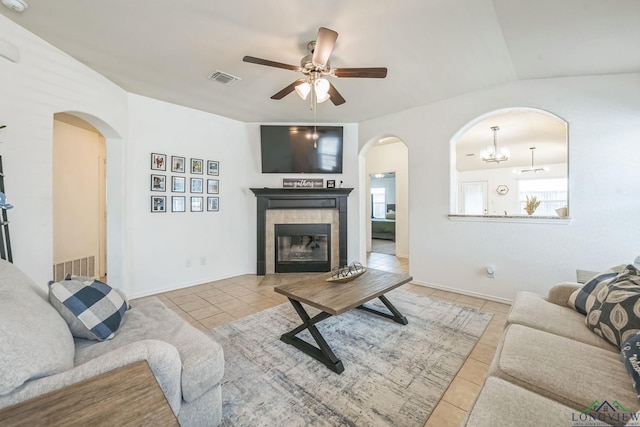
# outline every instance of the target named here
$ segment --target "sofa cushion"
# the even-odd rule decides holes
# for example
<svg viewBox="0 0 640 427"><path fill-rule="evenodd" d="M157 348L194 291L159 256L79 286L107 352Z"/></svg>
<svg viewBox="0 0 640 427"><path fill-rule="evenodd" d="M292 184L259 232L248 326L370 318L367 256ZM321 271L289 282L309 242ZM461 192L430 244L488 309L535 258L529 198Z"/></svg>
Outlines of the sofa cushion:
<svg viewBox="0 0 640 427"><path fill-rule="evenodd" d="M624 269L625 265L620 265L607 270L594 276L579 289L574 292L569 298L568 305L581 314L586 315L593 305L597 295L603 287L604 287L609 283Z"/></svg>
<svg viewBox="0 0 640 427"><path fill-rule="evenodd" d="M565 425L571 426L572 415L577 411L549 399L495 377L488 377L465 423L467 427L526 426L536 427L543 426Z"/></svg>
<svg viewBox="0 0 640 427"><path fill-rule="evenodd" d="M591 405L595 399L615 399L628 410L635 411L640 410L640 404L632 387L625 387L629 382L628 375L618 353L606 350L553 334L519 325L508 325L488 374L493 375L574 409L583 410Z"/></svg>
<svg viewBox="0 0 640 427"><path fill-rule="evenodd" d="M56 374L73 368L74 352L73 338L65 322L51 305L46 301L46 293L16 267L6 261L0 259L0 396L9 393L29 380Z"/></svg>
<svg viewBox="0 0 640 427"><path fill-rule="evenodd" d="M596 334L619 348L629 338L640 333L640 273L634 265L629 265L606 286L599 292L593 305L587 314L586 321L587 326Z"/></svg>
<svg viewBox="0 0 640 427"><path fill-rule="evenodd" d="M153 297L131 302L132 308L125 313L125 320L115 337L111 340L98 343L85 340L76 340L76 354L75 363L80 364L132 342L147 339L161 340L170 343L178 349L182 363L182 398L187 402L193 401L221 382L224 371L224 357L222 347L211 338L195 328L173 311L167 308L159 299Z"/></svg>
<svg viewBox="0 0 640 427"><path fill-rule="evenodd" d="M625 341L620 352L627 371L631 379L632 385L639 399L640 397L640 335L636 335Z"/></svg>
<svg viewBox="0 0 640 427"><path fill-rule="evenodd" d="M127 304L118 292L106 284L91 278L79 278L84 280L72 279L68 278L62 281L49 283L49 301L66 321L74 337L100 341L107 340L113 338L121 323Z"/></svg>
<svg viewBox="0 0 640 427"><path fill-rule="evenodd" d="M507 324L518 324L572 339L618 353L619 349L596 335L585 325L584 316L568 307L555 304L548 301L541 295L529 292L523 291L517 294L507 319Z"/></svg>

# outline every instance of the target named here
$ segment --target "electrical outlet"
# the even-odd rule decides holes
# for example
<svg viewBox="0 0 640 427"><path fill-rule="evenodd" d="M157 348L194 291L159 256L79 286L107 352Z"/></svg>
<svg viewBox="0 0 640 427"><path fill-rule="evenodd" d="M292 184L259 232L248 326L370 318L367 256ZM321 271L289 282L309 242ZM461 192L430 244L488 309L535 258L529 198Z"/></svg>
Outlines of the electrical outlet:
<svg viewBox="0 0 640 427"><path fill-rule="evenodd" d="M185 267L189 268L190 266L191 268L192 262L191 264L191 259L186 259L185 262Z"/></svg>
<svg viewBox="0 0 640 427"><path fill-rule="evenodd" d="M201 257L200 260L200 265L202 266L206 265L206 259L205 257Z"/></svg>
<svg viewBox="0 0 640 427"><path fill-rule="evenodd" d="M495 270L493 266L487 266L486 269L487 277L492 279L495 278Z"/></svg>

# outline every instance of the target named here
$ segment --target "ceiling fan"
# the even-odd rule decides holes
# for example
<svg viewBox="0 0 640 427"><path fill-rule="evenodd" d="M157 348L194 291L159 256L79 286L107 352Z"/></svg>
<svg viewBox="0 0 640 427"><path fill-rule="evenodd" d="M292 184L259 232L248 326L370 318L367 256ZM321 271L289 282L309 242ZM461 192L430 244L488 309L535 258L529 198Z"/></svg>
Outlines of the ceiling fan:
<svg viewBox="0 0 640 427"><path fill-rule="evenodd" d="M347 102L337 90L325 77L350 78L385 78L387 74L387 68L383 67L367 68L331 68L329 59L339 33L320 26L316 40L308 43L309 54L302 58L300 66L291 65L250 56L245 56L242 61L251 63L284 69L302 73L304 77L297 80L272 96L271 99L279 100L295 90L302 99L306 99L311 92L313 100L320 103L330 99L334 105L340 105Z"/></svg>

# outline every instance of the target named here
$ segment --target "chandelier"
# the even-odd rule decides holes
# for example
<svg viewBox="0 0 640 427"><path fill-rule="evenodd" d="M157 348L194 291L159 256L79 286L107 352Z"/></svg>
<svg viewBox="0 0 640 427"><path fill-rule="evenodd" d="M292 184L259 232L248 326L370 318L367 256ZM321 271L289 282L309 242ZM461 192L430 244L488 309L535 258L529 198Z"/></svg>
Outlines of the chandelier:
<svg viewBox="0 0 640 427"><path fill-rule="evenodd" d="M548 168L544 167L540 167L536 168L534 165L534 152L536 148L537 147L530 147L531 155L531 167L527 169L523 169L518 171L518 173L522 173L533 172L533 173L544 172L548 170Z"/></svg>
<svg viewBox="0 0 640 427"><path fill-rule="evenodd" d="M497 142L497 132L500 128L498 126L494 126L490 128L493 132L493 145L488 146L487 148L480 153L482 160L488 163L497 163L508 160L510 155L508 150L504 148L498 151Z"/></svg>

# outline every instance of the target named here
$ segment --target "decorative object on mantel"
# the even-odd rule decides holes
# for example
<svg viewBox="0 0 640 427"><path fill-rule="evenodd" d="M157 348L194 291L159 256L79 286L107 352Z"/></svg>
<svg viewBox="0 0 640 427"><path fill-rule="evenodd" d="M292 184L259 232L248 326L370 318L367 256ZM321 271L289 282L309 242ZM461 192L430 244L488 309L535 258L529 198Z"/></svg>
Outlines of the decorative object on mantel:
<svg viewBox="0 0 640 427"><path fill-rule="evenodd" d="M493 132L493 145L488 147L481 152L481 156L482 160L488 163L495 163L499 164L501 161L505 161L509 159L510 155L507 149L498 150L497 143L497 132L500 128L498 126L494 126L490 128Z"/></svg>
<svg viewBox="0 0 640 427"><path fill-rule="evenodd" d="M327 282L346 283L354 280L358 277L365 273L366 269L359 262L355 261L347 266L341 267L337 267L333 268L331 274L331 278L326 279Z"/></svg>
<svg viewBox="0 0 640 427"><path fill-rule="evenodd" d="M324 188L324 178L283 178L283 188Z"/></svg>
<svg viewBox="0 0 640 427"><path fill-rule="evenodd" d="M327 180L326 188L335 188L335 180Z"/></svg>
<svg viewBox="0 0 640 427"><path fill-rule="evenodd" d="M532 197L526 196L527 201L524 209L527 213L528 215L532 215L539 206L541 202L539 199L538 201L536 196L530 196Z"/></svg>
<svg viewBox="0 0 640 427"><path fill-rule="evenodd" d="M509 189L507 185L499 185L496 190L497 193L501 195L506 195L509 191Z"/></svg>

